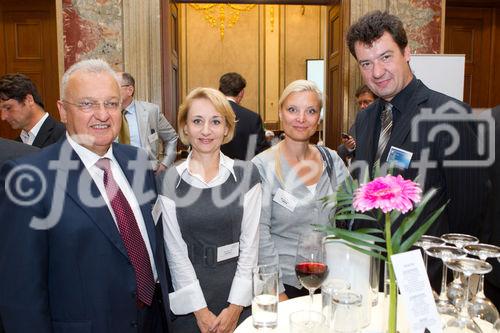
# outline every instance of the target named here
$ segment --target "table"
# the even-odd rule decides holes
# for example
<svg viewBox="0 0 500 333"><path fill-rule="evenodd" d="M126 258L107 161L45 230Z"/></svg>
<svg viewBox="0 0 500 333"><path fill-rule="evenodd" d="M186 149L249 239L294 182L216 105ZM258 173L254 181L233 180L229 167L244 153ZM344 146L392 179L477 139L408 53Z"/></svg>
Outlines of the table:
<svg viewBox="0 0 500 333"><path fill-rule="evenodd" d="M310 301L310 296L303 296L278 303L278 325L276 329L272 330L265 330L257 331L253 326L251 316L239 325L235 331L235 333L267 332L278 333L289 333L289 315L296 311L309 309ZM360 332L364 333L383 333L387 320L387 316L384 312L385 310L383 293L379 293L379 300L377 306L372 308L371 319L371 324ZM401 309L401 307L398 307L398 330L401 332L409 332L405 315ZM314 294L314 302L312 306L312 310L321 312L322 304L321 294Z"/></svg>
<svg viewBox="0 0 500 333"><path fill-rule="evenodd" d="M309 309L310 301L310 296L305 296L278 303L278 326L274 329L262 329L258 331L253 326L251 315L237 327L234 333L251 333L255 332L262 333L266 332L273 333L289 333L289 315L296 311L305 310ZM383 293L379 293L378 304L372 308L371 319L371 324L367 327L361 330L361 333L385 333L386 325L388 318L386 311L387 308L384 304L384 298ZM409 333L409 329L405 311L402 303L403 299L399 296L398 303L398 331L402 333ZM312 310L321 312L322 304L321 294L314 294L314 302L312 306ZM475 320L476 322L484 332L491 332L492 325L482 320Z"/></svg>

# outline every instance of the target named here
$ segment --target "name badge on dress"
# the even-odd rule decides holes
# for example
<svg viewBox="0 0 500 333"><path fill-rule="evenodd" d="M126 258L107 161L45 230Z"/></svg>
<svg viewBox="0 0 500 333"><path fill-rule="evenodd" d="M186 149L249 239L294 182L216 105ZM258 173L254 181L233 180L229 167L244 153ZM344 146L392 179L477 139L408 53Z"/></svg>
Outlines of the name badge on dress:
<svg viewBox="0 0 500 333"><path fill-rule="evenodd" d="M393 146L391 146L391 147L386 160L388 164L393 166L397 168L405 170L409 167L410 163L413 153Z"/></svg>
<svg viewBox="0 0 500 333"><path fill-rule="evenodd" d="M276 193L273 199L273 201L277 203L292 212L293 212L296 206L297 206L298 200L291 194L279 188Z"/></svg>
<svg viewBox="0 0 500 333"><path fill-rule="evenodd" d="M153 133L148 136L148 139L150 143L153 143L158 140L158 133L156 132Z"/></svg>
<svg viewBox="0 0 500 333"><path fill-rule="evenodd" d="M230 259L236 257L238 257L239 253L239 242L238 242L223 246L217 248L217 262L219 262Z"/></svg>

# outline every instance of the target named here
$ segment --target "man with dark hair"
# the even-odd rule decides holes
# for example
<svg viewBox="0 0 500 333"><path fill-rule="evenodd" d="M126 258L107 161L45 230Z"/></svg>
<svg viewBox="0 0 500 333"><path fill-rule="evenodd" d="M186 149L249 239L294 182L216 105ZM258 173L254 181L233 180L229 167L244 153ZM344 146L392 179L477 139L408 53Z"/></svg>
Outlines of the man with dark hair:
<svg viewBox="0 0 500 333"><path fill-rule="evenodd" d="M240 74L233 72L222 75L219 81L219 90L227 97L236 116L236 125L234 137L230 142L221 146L221 151L230 158L244 160L250 160L257 154L266 149L270 146L266 140L261 118L258 114L240 105L241 101L244 96L244 89L246 86L246 80Z"/></svg>
<svg viewBox="0 0 500 333"><path fill-rule="evenodd" d="M132 145L146 150L153 161L153 167L157 174L163 171L175 161L177 150L177 141L178 137L176 132L160 110L159 106L155 104L143 101L134 100L135 88L135 81L131 74L123 72L119 74L122 99L122 106L123 110L122 121L122 127L119 136L119 142Z"/></svg>
<svg viewBox="0 0 500 333"><path fill-rule="evenodd" d="M54 143L65 134L65 129L64 125L53 118L44 110L44 105L35 85L26 75L20 74L8 74L0 77L0 105L1 119L8 122L13 129L21 129L20 137L15 140L21 141L27 144L42 148Z"/></svg>
<svg viewBox="0 0 500 333"><path fill-rule="evenodd" d="M476 150L477 140L472 121L467 117L471 111L469 106L451 97L429 89L413 75L409 66L410 50L403 24L399 18L386 12L374 11L362 17L350 27L347 36L347 42L350 52L357 60L363 79L367 85L379 98L366 109L358 113L355 125L357 144L355 160L365 162L372 171L375 163L396 165L400 174L406 179L413 179L417 177L425 192L432 188L438 189L436 195L427 205L425 210L411 231L422 225L422 220L447 202L447 208L427 233L439 236L447 232L455 232L477 235L479 230L477 226L484 201L486 174L486 169L474 166L475 161L485 160ZM453 130L443 130L443 115L454 116L466 115L464 120L445 123ZM457 143L456 139L459 143L453 152L448 148ZM425 112L431 109L433 113Z"/></svg>
<svg viewBox="0 0 500 333"><path fill-rule="evenodd" d="M342 144L339 145L337 151L338 155L342 158L346 165L350 165L350 160L354 157L355 153L356 145L356 136L354 123L350 128L348 133L342 133ZM362 84L356 91L355 95L359 110L363 110L367 108L377 97L368 87L366 84Z"/></svg>

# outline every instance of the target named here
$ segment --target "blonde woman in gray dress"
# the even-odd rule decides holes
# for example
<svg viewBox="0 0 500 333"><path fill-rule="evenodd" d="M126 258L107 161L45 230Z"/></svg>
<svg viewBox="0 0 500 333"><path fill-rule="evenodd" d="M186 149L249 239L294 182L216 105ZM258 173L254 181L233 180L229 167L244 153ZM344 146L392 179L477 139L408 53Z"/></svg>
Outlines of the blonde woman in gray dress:
<svg viewBox="0 0 500 333"><path fill-rule="evenodd" d="M279 116L286 138L278 144L256 156L252 161L257 167L261 176L263 196L260 225L259 264L269 264L278 263L280 270L280 300L309 294L307 290L301 287L294 270L299 235L313 231L311 223L325 224L329 221L330 209L323 209L320 199L334 192L349 174L343 162L336 152L327 148L310 144L309 140L315 133L319 124L323 98L322 94L312 81L298 80L291 83L285 88L279 101Z"/></svg>

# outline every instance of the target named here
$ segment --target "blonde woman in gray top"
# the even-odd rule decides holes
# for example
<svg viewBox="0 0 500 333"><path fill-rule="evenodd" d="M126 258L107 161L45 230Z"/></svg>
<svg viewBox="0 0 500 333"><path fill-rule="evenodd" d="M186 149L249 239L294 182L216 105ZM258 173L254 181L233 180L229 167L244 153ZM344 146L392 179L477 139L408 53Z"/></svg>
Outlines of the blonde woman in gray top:
<svg viewBox="0 0 500 333"><path fill-rule="evenodd" d="M324 224L328 222L330 209L322 209L321 198L332 193L349 175L343 162L336 152L327 148L309 144L309 140L316 130L320 119L320 111L322 107L322 94L312 81L298 80L291 83L285 88L279 101L279 117L286 136L283 141L258 155L252 160L259 170L261 176L263 194L260 227L259 264L279 263L280 271L280 301L308 294L307 290L302 288L295 274L294 267L299 235L313 231L312 223Z"/></svg>

